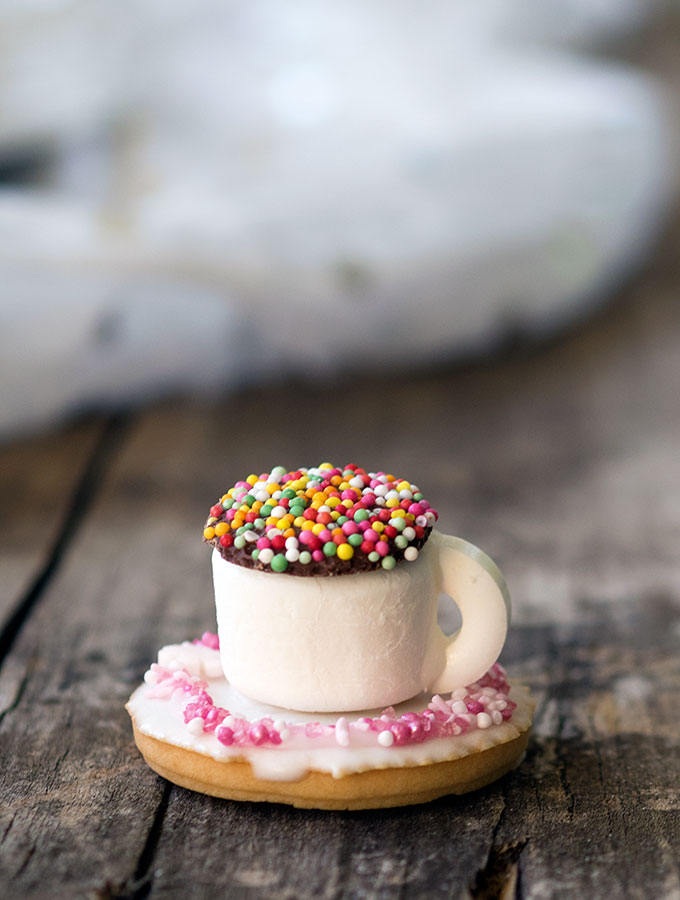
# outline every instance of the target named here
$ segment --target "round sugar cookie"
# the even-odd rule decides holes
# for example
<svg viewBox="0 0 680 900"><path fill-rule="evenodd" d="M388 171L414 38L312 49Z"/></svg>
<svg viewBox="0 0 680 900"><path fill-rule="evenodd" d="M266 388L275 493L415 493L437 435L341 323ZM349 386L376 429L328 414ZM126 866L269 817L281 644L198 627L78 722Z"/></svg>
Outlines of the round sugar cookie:
<svg viewBox="0 0 680 900"><path fill-rule="evenodd" d="M527 745L534 705L526 688L508 683L503 668L496 663L479 681L446 697L422 695L388 710L368 710L347 715L302 713L270 707L239 694L223 677L215 635L206 634L200 641L163 648L145 676L145 682L133 694L126 706L132 718L135 741L149 767L171 782L199 792L228 799L285 803L304 808L357 810L423 803L450 794L461 794L490 784L520 763Z"/></svg>

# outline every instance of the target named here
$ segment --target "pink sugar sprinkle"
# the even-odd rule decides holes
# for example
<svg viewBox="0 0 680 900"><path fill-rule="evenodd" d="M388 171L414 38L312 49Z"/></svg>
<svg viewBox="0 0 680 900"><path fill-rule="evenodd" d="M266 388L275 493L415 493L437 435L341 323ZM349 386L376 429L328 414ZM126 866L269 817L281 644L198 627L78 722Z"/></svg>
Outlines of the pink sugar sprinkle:
<svg viewBox="0 0 680 900"><path fill-rule="evenodd" d="M234 732L231 728L226 726L222 726L216 732L218 740L223 744L228 746L234 744Z"/></svg>
<svg viewBox="0 0 680 900"><path fill-rule="evenodd" d="M312 556L314 560L314 561L318 562L322 561L325 557L323 551L319 549L312 551Z"/></svg>
<svg viewBox="0 0 680 900"><path fill-rule="evenodd" d="M394 736L394 743L401 746L407 743L411 737L411 731L406 723L400 721L396 721L390 725L390 730Z"/></svg>
<svg viewBox="0 0 680 900"><path fill-rule="evenodd" d="M258 723L251 726L249 730L248 735L253 744L259 745L265 742L269 736L267 728L260 723Z"/></svg>
<svg viewBox="0 0 680 900"><path fill-rule="evenodd" d="M484 705L477 701L472 700L468 702L467 701L466 706L469 713L476 714L484 711Z"/></svg>

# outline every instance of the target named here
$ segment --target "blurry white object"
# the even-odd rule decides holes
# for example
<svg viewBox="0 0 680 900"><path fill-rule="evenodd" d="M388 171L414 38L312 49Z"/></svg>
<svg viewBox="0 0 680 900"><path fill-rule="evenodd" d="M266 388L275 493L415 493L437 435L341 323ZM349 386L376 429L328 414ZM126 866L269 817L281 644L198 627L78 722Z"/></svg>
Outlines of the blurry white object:
<svg viewBox="0 0 680 900"><path fill-rule="evenodd" d="M158 25L154 54L138 60L130 128L119 142L65 154L48 189L0 195L0 276L5 287L0 313L0 384L10 398L0 406L0 430L33 426L87 403L130 401L174 386L201 387L259 379L277 371L322 372L420 362L488 348L510 332L533 334L553 329L599 299L643 259L661 217L668 184L661 111L655 88L634 72L536 48L529 52L506 43L491 1L469 13L469 4L431 3L427 16L413 3L256 2L245 4L200 0L192 4L139 0L140 28ZM11 348L30 327L40 331L38 344L23 343L20 367Z"/></svg>
<svg viewBox="0 0 680 900"><path fill-rule="evenodd" d="M102 0L0 0L0 159L3 153L15 154L28 147L74 140L101 127L124 102L129 68L137 42L134 4Z"/></svg>

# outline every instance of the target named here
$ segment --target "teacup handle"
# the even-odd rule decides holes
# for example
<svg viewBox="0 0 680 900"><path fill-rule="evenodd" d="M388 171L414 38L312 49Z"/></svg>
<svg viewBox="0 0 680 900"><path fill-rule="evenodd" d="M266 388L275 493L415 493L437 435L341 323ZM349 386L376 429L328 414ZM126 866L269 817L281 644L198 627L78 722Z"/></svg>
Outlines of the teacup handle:
<svg viewBox="0 0 680 900"><path fill-rule="evenodd" d="M441 534L434 534L430 536L438 542L438 559L441 590L449 595L458 606L462 617L461 629L446 638L446 665L430 686L431 690L443 693L473 683L486 672L497 659L503 646L510 620L510 598L503 576L491 558L474 545L460 538Z"/></svg>

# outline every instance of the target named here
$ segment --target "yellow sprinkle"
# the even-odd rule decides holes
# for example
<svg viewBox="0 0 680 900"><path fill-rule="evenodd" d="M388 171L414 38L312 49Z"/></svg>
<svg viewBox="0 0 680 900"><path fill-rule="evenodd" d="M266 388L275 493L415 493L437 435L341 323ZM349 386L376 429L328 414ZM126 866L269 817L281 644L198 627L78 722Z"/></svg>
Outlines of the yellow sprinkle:
<svg viewBox="0 0 680 900"><path fill-rule="evenodd" d="M337 555L340 559L347 560L351 559L354 554L354 548L348 543L343 543L338 546L337 551Z"/></svg>
<svg viewBox="0 0 680 900"><path fill-rule="evenodd" d="M379 521L374 523L371 527L372 529L373 530L379 533L385 530L385 524Z"/></svg>
<svg viewBox="0 0 680 900"><path fill-rule="evenodd" d="M347 481L343 481L339 484L338 489L341 491L345 490L349 488L349 484Z"/></svg>
<svg viewBox="0 0 680 900"><path fill-rule="evenodd" d="M229 494L226 494L221 497L221 502L224 503L228 498L229 500Z"/></svg>
<svg viewBox="0 0 680 900"><path fill-rule="evenodd" d="M245 479L245 480L248 484L252 486L253 485L258 481L258 477L256 475L252 474Z"/></svg>
<svg viewBox="0 0 680 900"><path fill-rule="evenodd" d="M327 469L332 469L333 467L334 466L330 463L326 462L320 464L318 468L321 470L322 469L326 470Z"/></svg>
<svg viewBox="0 0 680 900"><path fill-rule="evenodd" d="M310 520L306 519L305 518L303 526L301 526L302 530L312 530L314 526L315 523Z"/></svg>
<svg viewBox="0 0 680 900"><path fill-rule="evenodd" d="M314 523L312 529L313 534L317 535L322 531L326 529L326 525L321 523Z"/></svg>
<svg viewBox="0 0 680 900"><path fill-rule="evenodd" d="M265 520L265 525L268 526L276 526L278 520L276 517L270 516Z"/></svg>
<svg viewBox="0 0 680 900"><path fill-rule="evenodd" d="M398 509L394 509L394 510L391 515L391 518L402 518L406 516L406 511L400 508ZM385 505L389 505L389 500L387 504Z"/></svg>
<svg viewBox="0 0 680 900"><path fill-rule="evenodd" d="M398 484L397 484L395 489L399 491L406 490L411 490L411 485L409 482L401 480Z"/></svg>
<svg viewBox="0 0 680 900"><path fill-rule="evenodd" d="M312 498L312 502L318 502L321 506L326 502L327 496L326 491L317 491Z"/></svg>
<svg viewBox="0 0 680 900"><path fill-rule="evenodd" d="M388 508L394 508L399 506L399 502L401 502L396 498L391 498L386 501L385 506Z"/></svg>
<svg viewBox="0 0 680 900"><path fill-rule="evenodd" d="M280 485L272 482L267 484L265 489L267 490L270 495L271 495L275 492L280 489Z"/></svg>
<svg viewBox="0 0 680 900"><path fill-rule="evenodd" d="M296 528L304 528L304 525L307 520L302 516L299 516L294 519L293 524Z"/></svg>
<svg viewBox="0 0 680 900"><path fill-rule="evenodd" d="M340 498L336 497L330 497L327 501L327 505L332 509L334 509L341 502Z"/></svg>
<svg viewBox="0 0 680 900"><path fill-rule="evenodd" d="M341 513L337 510L332 510L330 513L331 518L335 521L336 520L340 517Z"/></svg>
<svg viewBox="0 0 680 900"><path fill-rule="evenodd" d="M219 522L214 529L215 535L221 536L230 530L230 525L226 522Z"/></svg>
<svg viewBox="0 0 680 900"><path fill-rule="evenodd" d="M212 540L215 536L215 529L212 527L205 527L203 533L203 535L206 540Z"/></svg>

